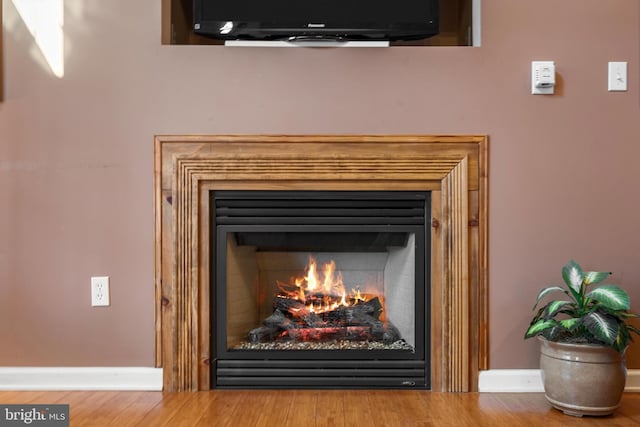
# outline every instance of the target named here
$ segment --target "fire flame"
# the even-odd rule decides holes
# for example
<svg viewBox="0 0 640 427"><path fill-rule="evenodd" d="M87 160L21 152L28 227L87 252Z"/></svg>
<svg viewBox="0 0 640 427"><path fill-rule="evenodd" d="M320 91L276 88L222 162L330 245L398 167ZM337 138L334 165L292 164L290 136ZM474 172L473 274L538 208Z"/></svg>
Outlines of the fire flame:
<svg viewBox="0 0 640 427"><path fill-rule="evenodd" d="M289 284L278 281L277 284L281 292L281 296L300 301L305 304L309 312L317 314L332 311L341 306L349 306L357 304L359 302L366 302L367 298L361 294L360 289L352 289L352 293L347 293L343 282L342 273L336 270L336 265L333 260L323 265L319 269L315 259L310 256L308 264L306 268L306 276L292 279L293 283ZM322 275L318 274L321 269Z"/></svg>

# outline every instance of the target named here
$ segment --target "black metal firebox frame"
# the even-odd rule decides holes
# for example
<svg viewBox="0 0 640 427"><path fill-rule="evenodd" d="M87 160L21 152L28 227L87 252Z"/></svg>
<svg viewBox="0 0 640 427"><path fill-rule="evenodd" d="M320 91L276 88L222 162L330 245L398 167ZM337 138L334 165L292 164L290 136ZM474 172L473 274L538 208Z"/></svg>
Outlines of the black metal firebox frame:
<svg viewBox="0 0 640 427"><path fill-rule="evenodd" d="M429 262L430 230L430 192L391 191L211 191L211 265L214 269L211 297L211 339L213 359L211 373L212 388L404 388L430 389L430 346L428 309L430 305ZM383 350L228 350L226 331L226 245L228 233L255 235L283 234L316 233L319 247L332 244L323 242L322 235L340 233L351 236L355 233L376 233L393 238L394 233L415 234L415 351Z"/></svg>

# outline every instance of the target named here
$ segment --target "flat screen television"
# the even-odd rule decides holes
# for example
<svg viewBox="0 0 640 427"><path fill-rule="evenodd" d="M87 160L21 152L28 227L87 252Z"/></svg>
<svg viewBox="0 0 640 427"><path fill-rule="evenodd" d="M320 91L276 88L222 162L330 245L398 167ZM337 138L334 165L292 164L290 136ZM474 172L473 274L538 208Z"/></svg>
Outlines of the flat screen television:
<svg viewBox="0 0 640 427"><path fill-rule="evenodd" d="M437 34L439 30L439 0L240 0L194 0L194 32L209 37L228 40L335 40L339 41L366 40L412 40L426 38Z"/></svg>

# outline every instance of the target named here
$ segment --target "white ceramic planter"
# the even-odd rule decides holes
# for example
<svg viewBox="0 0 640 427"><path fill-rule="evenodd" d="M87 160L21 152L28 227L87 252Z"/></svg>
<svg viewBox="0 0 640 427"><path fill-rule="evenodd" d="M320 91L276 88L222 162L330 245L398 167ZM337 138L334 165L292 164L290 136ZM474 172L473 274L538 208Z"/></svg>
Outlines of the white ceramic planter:
<svg viewBox="0 0 640 427"><path fill-rule="evenodd" d="M593 416L601 416L611 414L618 408L625 385L626 377L626 368L624 355L608 347L589 344L572 344L552 342L540 337L541 349L540 365L545 392L545 396L551 405L569 415L578 416L588 415Z"/></svg>

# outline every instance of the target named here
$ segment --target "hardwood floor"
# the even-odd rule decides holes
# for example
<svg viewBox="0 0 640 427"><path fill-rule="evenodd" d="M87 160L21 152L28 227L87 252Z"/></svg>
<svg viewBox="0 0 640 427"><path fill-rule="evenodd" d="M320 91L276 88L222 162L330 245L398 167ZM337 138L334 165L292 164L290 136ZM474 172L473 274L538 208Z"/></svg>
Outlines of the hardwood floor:
<svg viewBox="0 0 640 427"><path fill-rule="evenodd" d="M626 426L640 425L640 393L625 393L621 406L613 416L598 418L576 418L565 415L549 406L542 394L445 393L399 390L284 390L280 391L234 390L186 393L149 392L0 392L0 404L70 404L71 426L230 426L234 427L255 426L329 427L350 426L380 427L441 426Z"/></svg>

